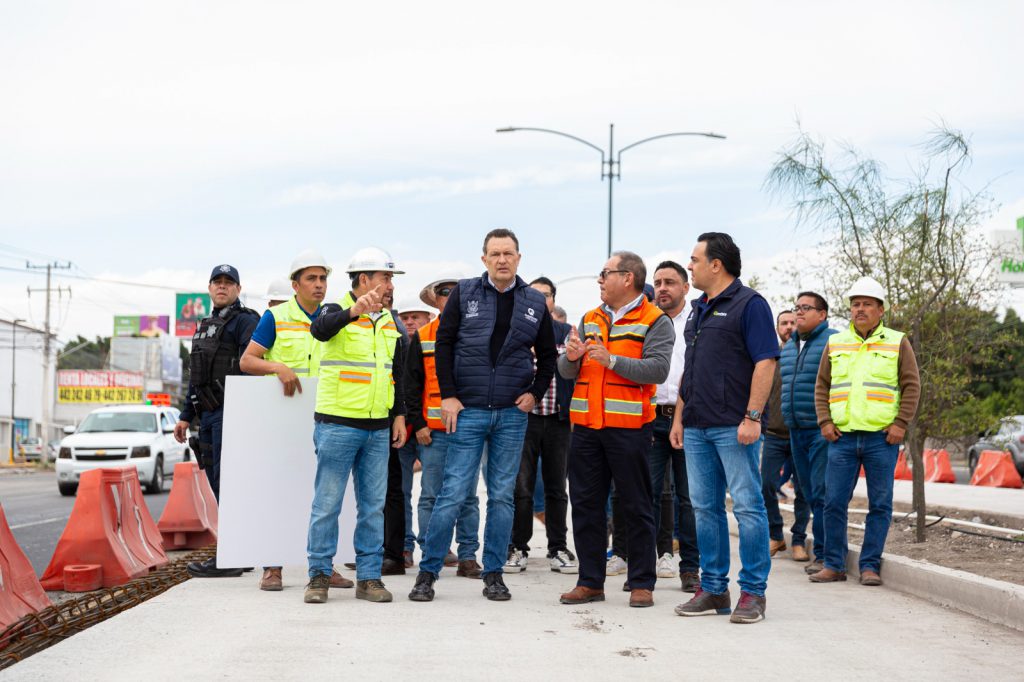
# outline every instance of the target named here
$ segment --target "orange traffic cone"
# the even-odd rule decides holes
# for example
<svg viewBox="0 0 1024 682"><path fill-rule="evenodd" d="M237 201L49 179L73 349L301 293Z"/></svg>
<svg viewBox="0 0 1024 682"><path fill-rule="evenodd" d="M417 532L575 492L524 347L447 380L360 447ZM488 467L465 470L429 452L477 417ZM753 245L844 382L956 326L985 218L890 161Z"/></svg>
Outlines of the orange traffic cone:
<svg viewBox="0 0 1024 682"><path fill-rule="evenodd" d="M164 547L168 549L197 549L217 542L218 506L207 478L195 462L183 462L175 465L173 484L165 509L157 525L162 537Z"/></svg>
<svg viewBox="0 0 1024 682"><path fill-rule="evenodd" d="M2 506L0 504L0 631L26 615L36 612L51 605L28 559L17 543L8 525Z"/></svg>
<svg viewBox="0 0 1024 682"><path fill-rule="evenodd" d="M991 450L981 452L973 475L969 485L980 486L1012 488L1021 489L1024 485L1010 453Z"/></svg>
<svg viewBox="0 0 1024 682"><path fill-rule="evenodd" d="M64 589L64 570L67 566L100 565L104 587L112 587L147 574L149 570L167 564L167 559L162 547L146 535L145 526L153 523L139 489L137 471L133 468L121 469L97 469L84 472L80 478L77 498L70 517L51 560L41 580L43 588L53 590Z"/></svg>
<svg viewBox="0 0 1024 682"><path fill-rule="evenodd" d="M940 450L924 450L925 479L927 482L946 483L956 483L956 477L951 467L949 453L944 449Z"/></svg>

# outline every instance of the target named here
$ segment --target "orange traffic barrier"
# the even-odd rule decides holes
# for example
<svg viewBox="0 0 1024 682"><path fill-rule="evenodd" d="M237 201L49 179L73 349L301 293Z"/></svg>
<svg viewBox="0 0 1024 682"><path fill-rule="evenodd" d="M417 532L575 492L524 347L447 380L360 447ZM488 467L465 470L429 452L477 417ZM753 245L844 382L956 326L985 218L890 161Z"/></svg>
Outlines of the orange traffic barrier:
<svg viewBox="0 0 1024 682"><path fill-rule="evenodd" d="M1014 488L1021 489L1024 485L1020 475L1017 471L1012 456L1009 452L1003 452L991 450L981 452L973 475L970 481L970 485L979 486Z"/></svg>
<svg viewBox="0 0 1024 682"><path fill-rule="evenodd" d="M79 481L78 494L71 515L58 543L53 557L41 580L43 588L53 590L65 589L65 567L87 564L99 565L102 570L102 586L108 587L116 586L146 574L153 568L165 565L168 561L162 547L146 535L145 526L153 521L142 499L135 468L121 469L97 469L84 472Z"/></svg>
<svg viewBox="0 0 1024 682"><path fill-rule="evenodd" d="M157 525L166 549L197 549L217 542L218 506L207 478L195 462L183 462L175 465L172 489L162 515Z"/></svg>
<svg viewBox="0 0 1024 682"><path fill-rule="evenodd" d="M52 605L45 593L28 559L17 543L8 525L2 505L0 505L0 631L27 615Z"/></svg>
<svg viewBox="0 0 1024 682"><path fill-rule="evenodd" d="M949 453L944 449L939 450L924 450L925 481L929 482L944 483L956 483L956 476L951 467Z"/></svg>
<svg viewBox="0 0 1024 682"><path fill-rule="evenodd" d="M912 473L907 463L906 458L905 451L900 449L894 473L894 480L912 480L913 478Z"/></svg>

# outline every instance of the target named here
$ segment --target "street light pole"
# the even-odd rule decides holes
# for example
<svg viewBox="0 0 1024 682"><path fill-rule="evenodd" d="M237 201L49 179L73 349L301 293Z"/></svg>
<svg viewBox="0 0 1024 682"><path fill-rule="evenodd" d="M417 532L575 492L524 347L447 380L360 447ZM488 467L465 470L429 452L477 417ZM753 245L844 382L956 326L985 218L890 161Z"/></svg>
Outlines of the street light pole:
<svg viewBox="0 0 1024 682"><path fill-rule="evenodd" d="M719 139L727 139L724 135L711 132L676 132L666 133L642 139L621 148L616 155L614 144L614 123L609 125L609 140L607 157L604 150L594 144L574 135L551 129L531 127L508 127L496 129L497 133L528 131L548 133L568 138L581 143L598 151L601 155L601 180L608 178L608 233L607 254L610 258L612 251L613 219L613 179L621 180L621 154L627 150L651 141L668 137L683 136L698 136Z"/></svg>
<svg viewBox="0 0 1024 682"><path fill-rule="evenodd" d="M12 372L11 383L11 447L9 457L9 463L14 464L14 455L16 444L15 394L16 384L15 380L16 358L16 332L18 323L26 320L18 318L11 321L12 359L11 368Z"/></svg>

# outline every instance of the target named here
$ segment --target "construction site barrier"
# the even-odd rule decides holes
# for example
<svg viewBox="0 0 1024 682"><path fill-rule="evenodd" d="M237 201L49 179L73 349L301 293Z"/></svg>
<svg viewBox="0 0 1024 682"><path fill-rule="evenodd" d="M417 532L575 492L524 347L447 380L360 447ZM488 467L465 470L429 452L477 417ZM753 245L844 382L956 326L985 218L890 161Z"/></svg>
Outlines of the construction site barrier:
<svg viewBox="0 0 1024 682"><path fill-rule="evenodd" d="M912 480L913 478L911 470L907 463L906 458L905 450L901 448L898 453L898 457L894 473L894 480Z"/></svg>
<svg viewBox="0 0 1024 682"><path fill-rule="evenodd" d="M939 483L956 483L956 476L951 466L949 453L944 449L935 450L933 449L925 449L923 455L925 470L925 481Z"/></svg>
<svg viewBox="0 0 1024 682"><path fill-rule="evenodd" d="M79 481L77 497L71 515L58 543L53 557L41 580L43 587L50 590L64 589L64 569L68 566L91 564L102 566L102 586L112 587L147 574L152 569L167 564L168 560L162 546L145 529L153 523L142 497L136 468L98 469L83 472Z"/></svg>
<svg viewBox="0 0 1024 682"><path fill-rule="evenodd" d="M64 589L68 592L87 592L96 590L102 587L103 574L101 565L95 564L88 564L84 565L73 565L65 566L63 574Z"/></svg>
<svg viewBox="0 0 1024 682"><path fill-rule="evenodd" d="M1020 489L1024 486L1021 477L1016 468L1011 453L1003 451L986 450L981 452L973 475L969 485L980 486L1010 488Z"/></svg>
<svg viewBox="0 0 1024 682"><path fill-rule="evenodd" d="M163 545L167 550L194 549L217 543L218 506L207 478L194 461L175 464L173 484L167 503L157 525L162 538Z"/></svg>
<svg viewBox="0 0 1024 682"><path fill-rule="evenodd" d="M49 607L51 603L44 591L28 559L16 541L9 527L2 505L0 505L0 630L27 615Z"/></svg>

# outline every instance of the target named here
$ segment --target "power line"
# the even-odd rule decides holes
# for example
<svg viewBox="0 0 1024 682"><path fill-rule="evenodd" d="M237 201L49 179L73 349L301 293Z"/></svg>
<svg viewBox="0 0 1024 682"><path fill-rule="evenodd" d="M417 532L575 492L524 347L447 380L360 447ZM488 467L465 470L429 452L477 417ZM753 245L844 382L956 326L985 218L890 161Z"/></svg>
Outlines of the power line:
<svg viewBox="0 0 1024 682"><path fill-rule="evenodd" d="M196 287L176 287L164 285L160 285L137 282L79 275L67 274L54 275L60 278L68 278L123 286L127 286L156 289L176 292L183 291L189 291ZM14 272L23 273L27 272L25 269L0 266L0 270ZM44 272L27 271L39 275L45 275Z"/></svg>

